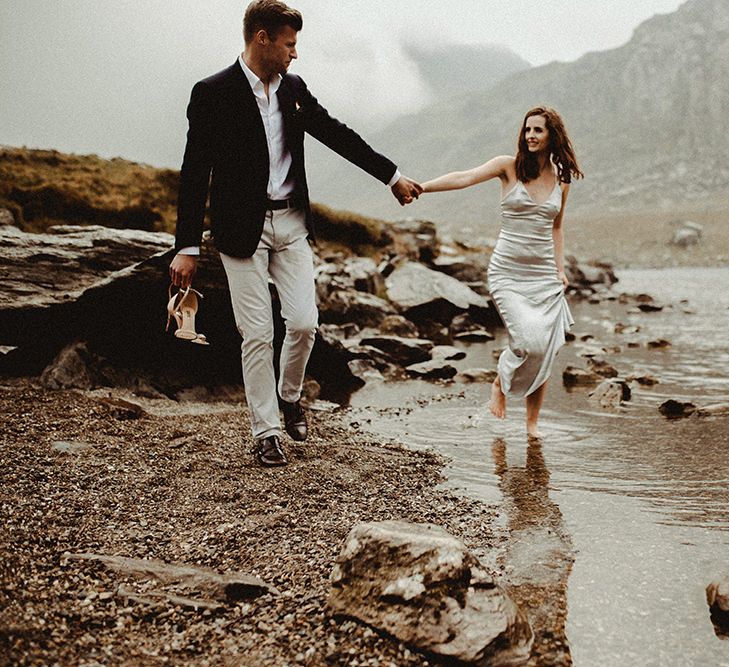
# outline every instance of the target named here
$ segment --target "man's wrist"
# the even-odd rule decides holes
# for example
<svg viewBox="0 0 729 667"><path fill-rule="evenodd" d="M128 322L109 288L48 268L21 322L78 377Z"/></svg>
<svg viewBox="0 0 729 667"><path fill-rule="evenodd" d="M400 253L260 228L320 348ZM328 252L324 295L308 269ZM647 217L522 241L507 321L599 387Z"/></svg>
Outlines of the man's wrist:
<svg viewBox="0 0 729 667"><path fill-rule="evenodd" d="M391 178L387 185L389 187L393 187L402 176L401 172L396 168L394 175Z"/></svg>
<svg viewBox="0 0 729 667"><path fill-rule="evenodd" d="M180 249L177 253L178 255L199 256L200 254L200 250L199 246L188 246Z"/></svg>

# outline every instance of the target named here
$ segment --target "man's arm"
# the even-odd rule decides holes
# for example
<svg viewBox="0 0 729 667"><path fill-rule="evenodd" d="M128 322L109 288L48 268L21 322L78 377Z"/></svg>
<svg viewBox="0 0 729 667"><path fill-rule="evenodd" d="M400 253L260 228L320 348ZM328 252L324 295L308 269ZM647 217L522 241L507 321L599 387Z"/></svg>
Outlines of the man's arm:
<svg viewBox="0 0 729 667"><path fill-rule="evenodd" d="M189 126L186 145L180 177L177 212L177 221L175 246L177 250L192 246L199 246L202 234L210 175L212 167L213 141L213 118L210 89L204 82L198 82L193 89L187 111Z"/></svg>
<svg viewBox="0 0 729 667"><path fill-rule="evenodd" d="M401 204L409 203L421 193L419 185L410 179L399 175L396 165L385 156L377 152L363 140L358 133L329 115L327 111L310 92L300 77L291 75L306 131L334 151L382 182L391 186L393 193Z"/></svg>

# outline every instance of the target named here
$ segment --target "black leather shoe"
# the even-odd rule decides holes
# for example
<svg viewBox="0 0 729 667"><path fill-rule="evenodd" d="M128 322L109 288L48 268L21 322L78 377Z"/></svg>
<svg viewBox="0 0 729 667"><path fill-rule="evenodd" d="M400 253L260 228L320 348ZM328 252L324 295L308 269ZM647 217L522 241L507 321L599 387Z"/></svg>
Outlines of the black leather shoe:
<svg viewBox="0 0 729 667"><path fill-rule="evenodd" d="M308 430L306 416L298 400L292 403L281 400L281 406L283 413L285 430L292 439L296 441L304 441L307 437Z"/></svg>
<svg viewBox="0 0 729 667"><path fill-rule="evenodd" d="M271 435L257 440L257 458L262 465L267 467L282 466L287 465L287 460L281 446L278 435Z"/></svg>

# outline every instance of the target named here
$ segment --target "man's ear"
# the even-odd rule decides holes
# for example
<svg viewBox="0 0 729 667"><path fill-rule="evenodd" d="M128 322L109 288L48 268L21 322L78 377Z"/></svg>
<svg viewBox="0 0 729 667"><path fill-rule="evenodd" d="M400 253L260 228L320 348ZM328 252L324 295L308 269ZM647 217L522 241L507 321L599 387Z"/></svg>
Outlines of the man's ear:
<svg viewBox="0 0 729 667"><path fill-rule="evenodd" d="M271 41L269 35L265 29L260 29L254 34L254 39L257 43L261 45L265 45Z"/></svg>

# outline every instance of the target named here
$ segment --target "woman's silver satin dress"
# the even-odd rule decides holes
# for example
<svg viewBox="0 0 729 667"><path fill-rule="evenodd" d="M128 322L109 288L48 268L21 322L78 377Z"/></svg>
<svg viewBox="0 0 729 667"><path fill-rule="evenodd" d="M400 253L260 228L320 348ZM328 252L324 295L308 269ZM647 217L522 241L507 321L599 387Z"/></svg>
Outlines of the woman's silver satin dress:
<svg viewBox="0 0 729 667"><path fill-rule="evenodd" d="M488 267L488 284L490 293L504 322L509 335L509 346L500 355L498 369L503 392L510 397L524 397L538 389L549 377L553 363L559 349L565 342L565 334L574 323L564 294L563 284L558 276L552 235L553 223L561 208L562 191L558 181L547 199L539 204L533 201L522 182L518 182L501 200L502 226Z"/></svg>

